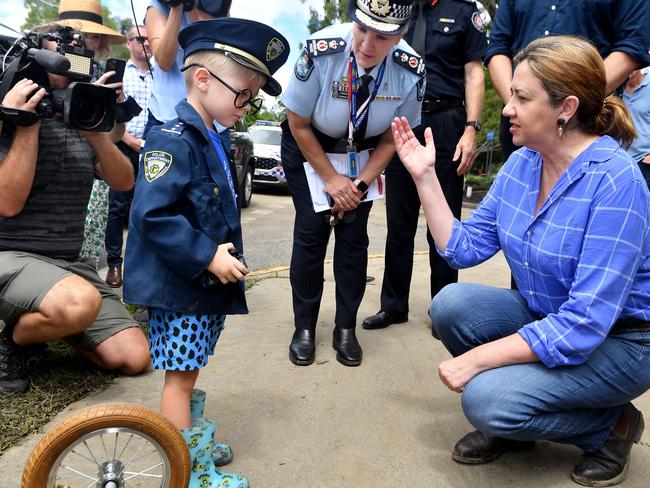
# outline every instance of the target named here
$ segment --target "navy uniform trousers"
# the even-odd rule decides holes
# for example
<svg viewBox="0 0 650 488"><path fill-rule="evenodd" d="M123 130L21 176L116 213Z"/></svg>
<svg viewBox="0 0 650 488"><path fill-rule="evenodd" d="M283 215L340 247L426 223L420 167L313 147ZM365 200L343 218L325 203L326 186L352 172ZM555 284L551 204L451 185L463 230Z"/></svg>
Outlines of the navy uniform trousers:
<svg viewBox="0 0 650 488"><path fill-rule="evenodd" d="M397 154L386 169L386 191L387 237L385 252L385 267L381 295L381 309L395 313L407 313L409 309L409 294L413 263L414 243L418 222L420 202L415 184ZM465 129L466 115L464 107L460 106L437 112L422 112L421 125L413 130L420 143L424 144L424 128L430 127L433 133L436 150L436 172L447 202L456 218L460 220L463 194L463 176L458 176L456 172L459 162L451 162L456 146ZM430 281L431 297L435 296L445 285L458 281L458 271L450 268L444 259L438 256L432 237L427 227L427 240L429 244Z"/></svg>
<svg viewBox="0 0 650 488"><path fill-rule="evenodd" d="M297 145L288 128L283 131L281 150L282 162L296 212L293 237L293 245L290 269L295 327L299 329L314 329L317 322L324 283L324 263L328 243L332 228L326 221L326 213L318 213L314 211L303 164L306 160ZM336 303L335 326L342 328L354 328L356 324L357 312L365 292L368 248L367 222L372 203L361 203L356 210L356 218L350 223L340 221L333 228L335 236L334 259L334 276L336 284ZM330 152L325 141L320 141L326 152ZM314 131L319 139L319 134Z"/></svg>
<svg viewBox="0 0 650 488"><path fill-rule="evenodd" d="M124 228L128 223L130 207L133 197L133 189L126 191L117 191L109 188L109 205L105 238L105 248L107 252L107 264L110 266L121 266L123 261L122 257L123 239L123 234ZM139 160L139 153L132 149L131 147L120 141L117 145L121 152L129 159L133 166L134 171L134 175L137 179Z"/></svg>

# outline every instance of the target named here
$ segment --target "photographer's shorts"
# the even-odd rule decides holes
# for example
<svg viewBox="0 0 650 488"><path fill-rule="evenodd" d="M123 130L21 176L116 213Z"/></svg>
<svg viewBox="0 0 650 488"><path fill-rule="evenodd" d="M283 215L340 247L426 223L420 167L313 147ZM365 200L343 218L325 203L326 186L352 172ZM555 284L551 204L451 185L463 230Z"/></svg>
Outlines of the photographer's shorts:
<svg viewBox="0 0 650 488"><path fill-rule="evenodd" d="M69 262L29 253L12 251L0 251L0 319L7 323L15 323L23 313L37 311L42 300L52 287L64 278L74 274L86 280L98 290L102 298L102 303L99 314L91 326L83 332L64 338L72 344L87 349L92 349L108 338L120 331L132 327L137 327L137 324L122 304L119 296L101 279L92 265L84 262Z"/></svg>

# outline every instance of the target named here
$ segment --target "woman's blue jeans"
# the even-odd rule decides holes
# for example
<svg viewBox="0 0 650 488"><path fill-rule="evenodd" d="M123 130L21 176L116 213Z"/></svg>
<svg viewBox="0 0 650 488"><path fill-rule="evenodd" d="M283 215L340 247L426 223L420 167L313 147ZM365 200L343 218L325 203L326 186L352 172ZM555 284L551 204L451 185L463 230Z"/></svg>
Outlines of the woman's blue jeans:
<svg viewBox="0 0 650 488"><path fill-rule="evenodd" d="M479 373L467 384L462 394L462 409L472 425L488 436L501 437L525 441L542 439L575 445L588 453L599 451L619 417L622 405L643 394L650 386L650 332L629 332L608 336L584 364L549 368L539 362L500 367ZM457 356L477 346L515 333L524 325L540 318L531 313L518 291L473 284L459 283L446 286L432 301L429 312L433 326L445 346L453 356Z"/></svg>

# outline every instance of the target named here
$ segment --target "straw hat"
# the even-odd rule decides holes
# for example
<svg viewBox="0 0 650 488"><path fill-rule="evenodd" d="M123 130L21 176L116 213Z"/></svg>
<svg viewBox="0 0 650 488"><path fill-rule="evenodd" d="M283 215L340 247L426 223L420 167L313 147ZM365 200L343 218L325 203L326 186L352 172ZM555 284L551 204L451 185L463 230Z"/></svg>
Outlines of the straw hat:
<svg viewBox="0 0 650 488"><path fill-rule="evenodd" d="M124 43L126 39L118 32L103 25L102 12L100 0L61 0L59 6L59 14L56 24L68 26L72 27L82 33L100 34L106 36L106 39L109 44L115 44Z"/></svg>

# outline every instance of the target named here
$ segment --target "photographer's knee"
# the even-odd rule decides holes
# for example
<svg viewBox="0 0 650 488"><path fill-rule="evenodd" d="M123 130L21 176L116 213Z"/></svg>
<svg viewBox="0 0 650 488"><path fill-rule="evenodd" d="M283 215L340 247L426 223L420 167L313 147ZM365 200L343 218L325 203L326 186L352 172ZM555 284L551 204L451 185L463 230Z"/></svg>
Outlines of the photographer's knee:
<svg viewBox="0 0 650 488"><path fill-rule="evenodd" d="M47 315L57 326L65 330L65 335L69 335L81 332L87 329L95 320L100 310L102 301L100 293L90 284L86 282L86 286L82 286L67 292L65 300L61 300L51 305L48 311Z"/></svg>

